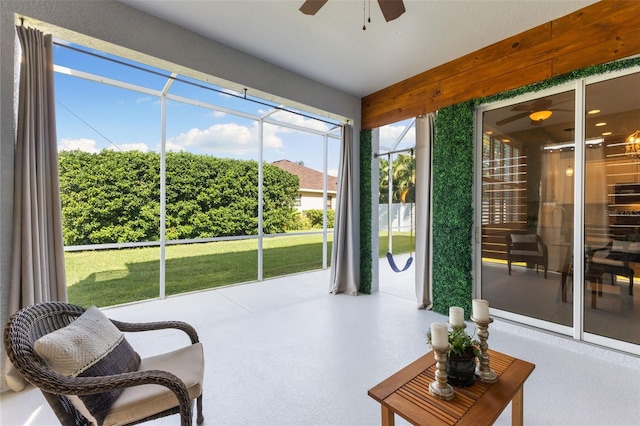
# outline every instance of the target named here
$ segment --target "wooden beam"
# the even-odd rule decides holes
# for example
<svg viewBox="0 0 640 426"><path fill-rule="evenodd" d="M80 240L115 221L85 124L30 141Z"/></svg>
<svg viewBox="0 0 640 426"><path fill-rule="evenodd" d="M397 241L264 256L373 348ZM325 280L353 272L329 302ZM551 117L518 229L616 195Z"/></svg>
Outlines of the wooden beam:
<svg viewBox="0 0 640 426"><path fill-rule="evenodd" d="M606 1L599 2L553 21L544 24L414 76L362 98L362 129L370 129L431 112L450 105L479 97L487 96L537 82L578 69L635 55L640 53L640 30L637 24L637 18L640 14L640 1Z"/></svg>

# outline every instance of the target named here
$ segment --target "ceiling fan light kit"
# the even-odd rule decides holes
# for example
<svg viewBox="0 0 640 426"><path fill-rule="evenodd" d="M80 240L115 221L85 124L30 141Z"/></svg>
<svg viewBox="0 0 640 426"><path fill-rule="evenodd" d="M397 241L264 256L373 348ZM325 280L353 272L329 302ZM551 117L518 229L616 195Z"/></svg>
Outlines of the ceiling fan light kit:
<svg viewBox="0 0 640 426"><path fill-rule="evenodd" d="M529 116L530 119L535 122L542 121L543 121L551 117L553 113L549 110L539 110L541 111L536 111L531 113Z"/></svg>

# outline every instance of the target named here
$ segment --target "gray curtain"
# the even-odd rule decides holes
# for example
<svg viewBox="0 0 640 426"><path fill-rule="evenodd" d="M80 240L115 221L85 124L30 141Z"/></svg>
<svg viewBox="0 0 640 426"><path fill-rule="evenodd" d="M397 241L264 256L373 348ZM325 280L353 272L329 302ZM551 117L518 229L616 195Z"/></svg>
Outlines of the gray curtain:
<svg viewBox="0 0 640 426"><path fill-rule="evenodd" d="M358 199L357 192L353 186L354 182L354 171L352 162L353 140L353 127L346 124L343 129L343 138L341 146L341 158L338 179L338 190L335 214L334 237L332 249L330 283L330 294L345 293L351 295L358 295L359 261L356 257L355 243L357 230L354 223L356 212L355 203Z"/></svg>
<svg viewBox="0 0 640 426"><path fill-rule="evenodd" d="M17 127L14 164L14 201L12 257L12 271L9 294L9 314L13 313L30 304L49 301L67 301L64 265L64 245L62 237L61 205L59 187L54 95L52 37L37 30L19 26L17 31L22 51L20 74ZM20 378L7 361L7 383L13 390L20 390L24 385Z"/></svg>
<svg viewBox="0 0 640 426"><path fill-rule="evenodd" d="M415 206L415 284L416 296L419 309L430 309L432 304L431 267L431 170L432 147L434 132L434 113L419 117L416 121L416 138L415 159L416 163Z"/></svg>

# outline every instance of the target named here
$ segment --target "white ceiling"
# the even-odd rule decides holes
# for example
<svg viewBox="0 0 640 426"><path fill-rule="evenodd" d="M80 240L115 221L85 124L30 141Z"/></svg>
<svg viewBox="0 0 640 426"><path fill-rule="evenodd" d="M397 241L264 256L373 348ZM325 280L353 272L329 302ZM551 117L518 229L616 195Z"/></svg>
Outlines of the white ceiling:
<svg viewBox="0 0 640 426"><path fill-rule="evenodd" d="M121 2L274 64L359 97L367 95L412 76L526 30L565 15L597 1L589 0L405 0L406 13L393 21L385 23L376 0L329 0L315 16L307 16L297 10L304 0L211 0L207 1L173 0L120 0ZM371 23L366 23L367 29L363 31L364 8L371 6Z"/></svg>

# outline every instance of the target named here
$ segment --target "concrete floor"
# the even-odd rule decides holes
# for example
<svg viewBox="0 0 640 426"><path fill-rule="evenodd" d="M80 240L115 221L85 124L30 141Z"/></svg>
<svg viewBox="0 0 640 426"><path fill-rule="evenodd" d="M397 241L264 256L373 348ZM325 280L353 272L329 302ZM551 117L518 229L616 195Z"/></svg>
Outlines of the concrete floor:
<svg viewBox="0 0 640 426"><path fill-rule="evenodd" d="M429 350L425 335L432 321L446 322L447 317L430 311L418 310L413 295L413 270L394 275L383 260L380 266L380 292L372 295L350 296L328 294L328 271L321 271L174 297L163 300L105 309L107 316L124 321L184 320L195 326L204 345L207 360L204 397L205 425L310 425L380 425L380 405L367 395L367 390ZM524 393L525 425L637 425L640 396L640 358L574 342L570 340L496 320L491 326L489 344L491 348L534 363L536 368L526 383ZM38 391L30 389L19 393L4 393L1 400L0 425L56 425L56 419ZM187 339L175 330L126 336L142 357L185 344ZM511 419L508 407L495 424L509 426ZM177 415L153 422L158 425L178 425ZM395 424L406 424L401 418Z"/></svg>

